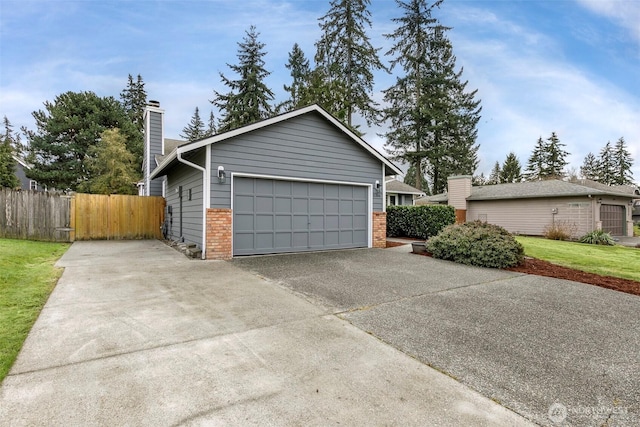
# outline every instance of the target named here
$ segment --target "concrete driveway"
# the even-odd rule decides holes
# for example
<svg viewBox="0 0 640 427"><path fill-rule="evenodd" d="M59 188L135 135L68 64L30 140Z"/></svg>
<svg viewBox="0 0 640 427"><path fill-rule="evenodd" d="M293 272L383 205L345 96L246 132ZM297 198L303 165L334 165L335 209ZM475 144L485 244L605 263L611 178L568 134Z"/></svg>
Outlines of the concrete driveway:
<svg viewBox="0 0 640 427"><path fill-rule="evenodd" d="M410 246L390 249L361 250L234 259L233 264L265 277L303 295L323 308L407 354L444 373L532 421L542 425L607 426L640 426L640 297L584 284L503 271L470 267L410 254Z"/></svg>
<svg viewBox="0 0 640 427"><path fill-rule="evenodd" d="M364 323L374 324L369 316L380 310L375 333L396 335L398 318L389 319L383 306L402 302L404 297L421 311L419 300L403 290L393 291L394 280L383 286L359 282L348 294L341 290L350 271L381 269L389 252L361 251L291 257L268 257L231 263L191 261L158 241L130 242L75 242L58 264L66 269L30 334L17 361L0 388L0 425L15 426L48 425L80 426L107 425L189 426L194 425L364 425L525 426L531 423L501 405L359 329ZM260 270L270 265L268 276L282 276L282 271L291 268L297 279L310 272L329 274L308 277L308 288L297 286L305 280L293 280L285 287L240 268ZM341 303L358 310L343 314L346 322L316 301ZM425 343L404 335L395 345L412 354L409 343ZM366 289L382 289L368 298L360 297ZM369 313L358 301L371 301ZM637 385L637 379L630 378L627 386ZM453 287L455 276L444 281ZM360 260L375 262L367 267Z"/></svg>

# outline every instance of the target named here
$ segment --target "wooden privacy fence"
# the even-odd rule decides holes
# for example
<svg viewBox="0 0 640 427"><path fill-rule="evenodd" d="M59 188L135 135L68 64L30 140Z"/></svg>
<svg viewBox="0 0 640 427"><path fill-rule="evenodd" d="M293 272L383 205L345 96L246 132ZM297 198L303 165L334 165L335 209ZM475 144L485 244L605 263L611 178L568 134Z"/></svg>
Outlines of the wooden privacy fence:
<svg viewBox="0 0 640 427"><path fill-rule="evenodd" d="M0 237L24 239L59 241L137 239L162 238L161 227L164 220L165 198L118 195L98 195L77 193L72 196L53 193L26 191L16 191L4 189L0 192L0 208L4 208L0 214Z"/></svg>

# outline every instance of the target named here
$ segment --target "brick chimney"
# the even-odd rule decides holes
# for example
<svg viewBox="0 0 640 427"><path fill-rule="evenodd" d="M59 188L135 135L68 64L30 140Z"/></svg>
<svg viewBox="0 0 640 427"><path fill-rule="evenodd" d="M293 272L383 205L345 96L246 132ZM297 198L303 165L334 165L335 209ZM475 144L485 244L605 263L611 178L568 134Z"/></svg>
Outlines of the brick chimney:
<svg viewBox="0 0 640 427"><path fill-rule="evenodd" d="M448 204L454 207L456 214L456 222L461 223L466 222L467 198L471 195L472 183L472 176L468 175L461 175L457 176L452 176L448 177Z"/></svg>
<svg viewBox="0 0 640 427"><path fill-rule="evenodd" d="M151 100L146 107L144 113L144 130L143 169L143 194L146 196L162 196L162 181L158 179L154 180L149 179L151 172L157 167L156 156L164 154L163 149L164 133L163 126L164 110L160 109L160 102Z"/></svg>

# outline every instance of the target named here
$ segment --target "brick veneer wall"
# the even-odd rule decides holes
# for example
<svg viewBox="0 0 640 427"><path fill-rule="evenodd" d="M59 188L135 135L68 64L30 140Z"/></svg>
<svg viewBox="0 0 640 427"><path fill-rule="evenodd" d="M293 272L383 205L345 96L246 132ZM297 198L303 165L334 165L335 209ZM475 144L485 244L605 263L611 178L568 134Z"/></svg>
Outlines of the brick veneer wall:
<svg viewBox="0 0 640 427"><path fill-rule="evenodd" d="M386 248L386 212L373 212L373 228L372 245L375 248Z"/></svg>
<svg viewBox="0 0 640 427"><path fill-rule="evenodd" d="M226 260L232 258L232 213L231 209L207 209L206 230L206 259L219 260Z"/></svg>

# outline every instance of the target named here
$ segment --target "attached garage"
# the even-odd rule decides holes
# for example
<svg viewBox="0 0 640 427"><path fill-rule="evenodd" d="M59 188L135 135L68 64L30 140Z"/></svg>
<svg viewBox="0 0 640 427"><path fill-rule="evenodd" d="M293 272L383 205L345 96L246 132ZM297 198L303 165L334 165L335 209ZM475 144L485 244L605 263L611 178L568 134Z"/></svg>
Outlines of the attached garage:
<svg viewBox="0 0 640 427"><path fill-rule="evenodd" d="M602 225L602 230L616 236L622 236L626 235L626 230L627 226L625 206L618 205L602 204L600 207L600 218Z"/></svg>
<svg viewBox="0 0 640 427"><path fill-rule="evenodd" d="M175 223L181 220L175 216L183 211L171 207L187 203L195 209L199 206L201 214L183 218L189 225L181 236L172 236L173 240L195 243L203 249L203 257L210 259L226 259L237 256L354 248L384 247L386 235L384 177L401 173L397 167L320 107L315 105L201 140L180 145L167 155L159 159L157 167L150 175L151 180L165 177L165 195ZM147 107L147 114L163 114L157 106ZM152 152L164 152L162 148L147 148ZM188 200L180 199L181 194L189 195ZM150 137L163 132L149 132ZM148 124L163 122L147 120Z"/></svg>

